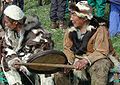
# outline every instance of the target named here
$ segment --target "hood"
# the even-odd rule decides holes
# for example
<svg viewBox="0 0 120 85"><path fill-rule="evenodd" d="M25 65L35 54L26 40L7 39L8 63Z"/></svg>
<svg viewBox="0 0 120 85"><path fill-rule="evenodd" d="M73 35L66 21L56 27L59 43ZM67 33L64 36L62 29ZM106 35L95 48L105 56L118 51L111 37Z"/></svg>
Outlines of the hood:
<svg viewBox="0 0 120 85"><path fill-rule="evenodd" d="M30 16L27 16L25 22L24 26L23 27L24 29L28 31L29 30L33 28L38 28L36 27L41 26L41 22L40 24L38 16L34 15Z"/></svg>

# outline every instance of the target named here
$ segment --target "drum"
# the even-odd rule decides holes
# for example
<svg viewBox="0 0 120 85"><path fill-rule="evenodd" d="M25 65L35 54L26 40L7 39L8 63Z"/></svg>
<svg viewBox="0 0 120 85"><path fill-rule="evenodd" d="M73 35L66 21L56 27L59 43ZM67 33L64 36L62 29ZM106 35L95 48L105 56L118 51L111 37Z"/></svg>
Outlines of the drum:
<svg viewBox="0 0 120 85"><path fill-rule="evenodd" d="M63 65L67 64L67 59L65 55L62 51L52 50L45 50L47 51L40 52L31 56L30 59L28 59L27 63L37 63L40 64L38 63L51 64L65 64ZM63 69L63 68L52 67L42 66L38 66L32 65L34 66L31 65L26 67L28 68L28 70L35 73L44 74L49 74L54 73L60 71L64 70Z"/></svg>

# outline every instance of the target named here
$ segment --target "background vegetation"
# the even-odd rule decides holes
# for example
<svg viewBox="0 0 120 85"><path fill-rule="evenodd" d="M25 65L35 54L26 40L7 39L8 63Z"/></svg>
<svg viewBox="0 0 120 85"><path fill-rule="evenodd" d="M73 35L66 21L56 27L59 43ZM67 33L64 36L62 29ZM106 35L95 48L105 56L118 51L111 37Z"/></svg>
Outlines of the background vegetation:
<svg viewBox="0 0 120 85"><path fill-rule="evenodd" d="M62 29L52 30L51 31L50 24L49 12L50 10L50 4L41 6L38 6L38 0L24 0L25 1L25 5L24 9L25 7L24 11L26 14L27 15L31 15L36 14L39 18L44 28L48 30L52 35L52 39L54 40L55 44L55 49L59 50L63 50L63 39L64 33ZM120 54L120 37L118 36L119 37L115 37L111 38L113 45L113 46L117 52L118 53ZM106 14L105 16L108 20L109 14L109 5L107 5L106 10Z"/></svg>

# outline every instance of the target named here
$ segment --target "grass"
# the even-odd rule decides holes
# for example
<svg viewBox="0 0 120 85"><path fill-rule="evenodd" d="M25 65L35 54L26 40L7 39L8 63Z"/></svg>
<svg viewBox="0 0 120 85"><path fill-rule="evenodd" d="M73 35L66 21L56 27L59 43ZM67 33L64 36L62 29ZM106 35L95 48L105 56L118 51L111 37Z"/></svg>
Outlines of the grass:
<svg viewBox="0 0 120 85"><path fill-rule="evenodd" d="M39 18L44 28L48 30L52 35L52 39L54 40L55 44L55 49L58 50L63 50L63 38L64 34L62 30L60 29L55 30L51 30L50 25L49 10L50 12L50 5L38 6L38 1L36 0L25 0L25 10L24 10L26 15L31 15L36 14ZM120 37L114 37L112 38L111 39L113 44L113 48L114 47L118 54L120 54L120 42L119 44L120 40ZM106 11L106 16L108 19L109 15L108 17L109 10L109 6L108 4Z"/></svg>

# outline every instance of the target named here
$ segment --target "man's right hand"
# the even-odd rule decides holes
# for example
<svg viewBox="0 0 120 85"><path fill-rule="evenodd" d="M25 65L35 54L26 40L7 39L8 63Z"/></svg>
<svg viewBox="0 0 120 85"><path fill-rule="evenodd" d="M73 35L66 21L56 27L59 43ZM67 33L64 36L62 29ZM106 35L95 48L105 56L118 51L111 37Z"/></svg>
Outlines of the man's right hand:
<svg viewBox="0 0 120 85"><path fill-rule="evenodd" d="M21 62L21 60L17 57L15 58L14 58L9 61L8 60L8 64L9 68L14 69L20 69L20 67L21 65L16 64Z"/></svg>

